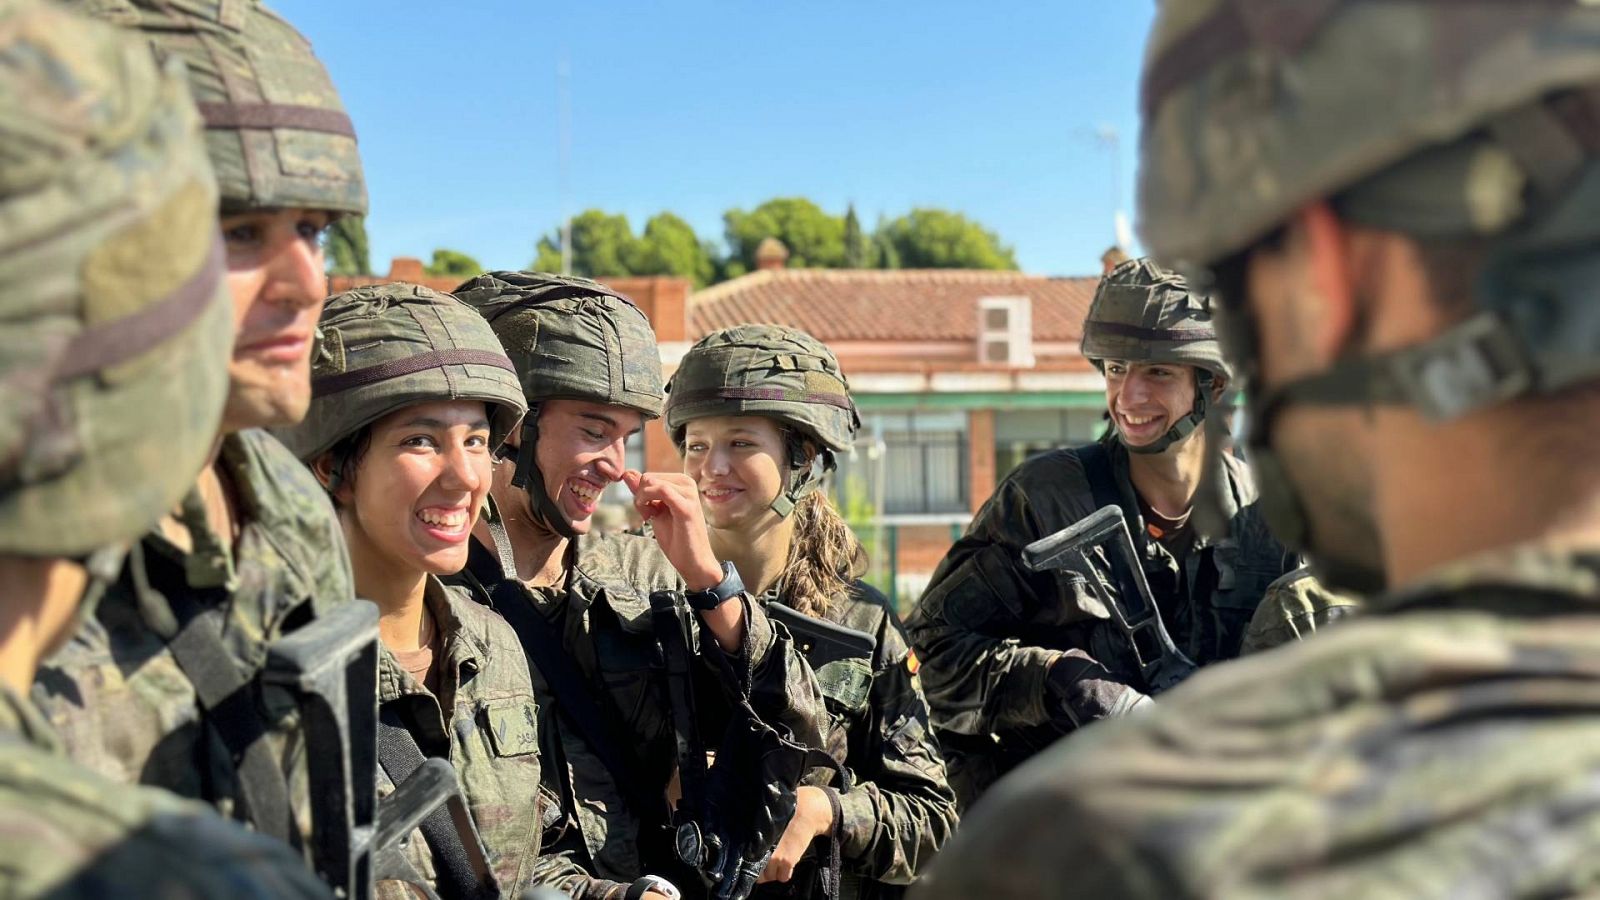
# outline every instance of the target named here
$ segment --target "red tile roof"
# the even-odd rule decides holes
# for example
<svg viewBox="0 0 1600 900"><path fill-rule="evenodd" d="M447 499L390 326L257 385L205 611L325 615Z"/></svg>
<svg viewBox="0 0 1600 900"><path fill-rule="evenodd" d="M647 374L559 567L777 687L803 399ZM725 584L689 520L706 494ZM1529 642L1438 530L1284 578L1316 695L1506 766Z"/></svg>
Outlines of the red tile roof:
<svg viewBox="0 0 1600 900"><path fill-rule="evenodd" d="M1049 277L1002 271L968 270L855 270L787 269L754 272L690 295L690 337L739 324L770 322L800 328L822 341L935 341L976 340L979 298L1026 295L1032 299L1033 340L1077 342L1099 277Z"/></svg>

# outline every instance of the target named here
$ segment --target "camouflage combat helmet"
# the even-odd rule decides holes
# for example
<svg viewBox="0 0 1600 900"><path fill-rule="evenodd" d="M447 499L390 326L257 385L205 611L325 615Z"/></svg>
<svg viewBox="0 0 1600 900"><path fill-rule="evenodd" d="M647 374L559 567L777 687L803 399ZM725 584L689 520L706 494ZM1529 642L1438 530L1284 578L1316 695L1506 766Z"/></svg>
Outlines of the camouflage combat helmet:
<svg viewBox="0 0 1600 900"><path fill-rule="evenodd" d="M188 66L189 85L206 125L206 142L220 189L224 214L264 208L298 208L364 215L368 204L354 130L326 71L303 36L257 0L67 0L72 6L98 17L139 30L149 38L159 54L177 56Z"/></svg>
<svg viewBox="0 0 1600 900"><path fill-rule="evenodd" d="M216 220L216 193L197 117L178 63L157 67L145 45L105 26L30 0L0 0L0 307L0 553L79 558L128 543L177 505L202 467L216 439L227 388L226 368L232 345L232 309L224 282Z"/></svg>
<svg viewBox="0 0 1600 900"><path fill-rule="evenodd" d="M529 409L524 421L513 484L530 492L534 511L550 528L567 537L575 536L549 496L534 460L540 403L553 398L579 399L632 409L653 420L662 414L663 382L659 351L649 320L631 300L599 283L583 278L533 272L496 271L480 275L457 287L454 293L488 320L515 365Z"/></svg>
<svg viewBox="0 0 1600 900"><path fill-rule="evenodd" d="M1084 323L1081 353L1104 372L1104 360L1188 365L1196 368L1196 394L1193 409L1159 439L1147 445L1127 448L1133 453L1159 453L1189 435L1205 420L1215 379L1227 379L1230 374L1219 345L1207 300L1192 295L1184 277L1143 257L1121 263L1100 281Z"/></svg>
<svg viewBox="0 0 1600 900"><path fill-rule="evenodd" d="M491 449L498 449L527 409L515 370L488 324L472 309L451 296L422 286L397 283L356 288L328 299L319 323L322 338L312 371L312 400L305 420L278 434L296 455L309 464L347 436L393 412L415 404L440 400L475 399L490 403Z"/></svg>
<svg viewBox="0 0 1600 900"><path fill-rule="evenodd" d="M1169 0L1160 5L1143 72L1139 203L1142 234L1153 254L1173 264L1220 268L1236 283L1218 283L1219 332L1230 358L1248 383L1257 377L1253 327L1241 303L1234 260L1309 203L1326 199L1345 221L1431 239L1471 239L1481 248L1469 316L1430 340L1383 354L1344 359L1335 369L1266 391L1250 389L1252 457L1269 517L1286 543L1305 544L1305 518L1269 447L1274 415L1293 403L1340 405L1406 404L1437 420L1447 419L1528 393L1550 392L1600 378L1600 310L1591 294L1600 269L1600 128L1600 52L1600 6L1583 2L1441 4L1430 0L1295 2L1291 0Z"/></svg>
<svg viewBox="0 0 1600 900"><path fill-rule="evenodd" d="M822 472L835 468L835 453L848 451L861 424L846 379L831 349L805 332L777 325L743 325L715 332L699 340L684 357L668 388L665 425L681 452L687 423L695 419L718 416L764 416L773 418L819 445L820 451L806 463L794 447L790 448L792 472L786 489L771 505L781 515L788 516L801 498L820 487Z"/></svg>

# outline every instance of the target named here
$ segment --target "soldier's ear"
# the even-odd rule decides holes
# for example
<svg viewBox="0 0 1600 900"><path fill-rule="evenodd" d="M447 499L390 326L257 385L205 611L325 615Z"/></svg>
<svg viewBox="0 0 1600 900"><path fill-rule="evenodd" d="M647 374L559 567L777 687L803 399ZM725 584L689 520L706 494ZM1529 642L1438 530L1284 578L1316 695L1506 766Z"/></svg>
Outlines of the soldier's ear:
<svg viewBox="0 0 1600 900"><path fill-rule="evenodd" d="M322 454L310 463L309 467L314 475L334 501L336 506L342 506L350 501L352 492L348 481L340 476L340 463L334 450L330 450Z"/></svg>
<svg viewBox="0 0 1600 900"><path fill-rule="evenodd" d="M1211 387L1210 400L1212 404L1216 404L1220 402L1228 390L1229 380L1226 375L1218 374L1213 374L1211 381Z"/></svg>
<svg viewBox="0 0 1600 900"><path fill-rule="evenodd" d="M1350 352L1352 343L1359 338L1361 311L1357 297L1348 229L1326 201L1318 201L1301 209L1294 218L1288 243L1291 255L1299 254L1301 264L1305 266L1305 286L1313 296L1315 308L1307 311L1315 321L1303 323L1321 362L1330 363Z"/></svg>

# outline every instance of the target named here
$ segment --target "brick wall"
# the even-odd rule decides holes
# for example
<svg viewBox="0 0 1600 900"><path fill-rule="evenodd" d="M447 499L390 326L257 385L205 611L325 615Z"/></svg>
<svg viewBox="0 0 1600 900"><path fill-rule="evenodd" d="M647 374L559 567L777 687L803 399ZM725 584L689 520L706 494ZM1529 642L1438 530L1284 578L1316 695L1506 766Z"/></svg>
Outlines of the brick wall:
<svg viewBox="0 0 1600 900"><path fill-rule="evenodd" d="M990 409L969 411L968 451L969 463L969 510L975 514L992 493L996 484L995 435L995 412Z"/></svg>

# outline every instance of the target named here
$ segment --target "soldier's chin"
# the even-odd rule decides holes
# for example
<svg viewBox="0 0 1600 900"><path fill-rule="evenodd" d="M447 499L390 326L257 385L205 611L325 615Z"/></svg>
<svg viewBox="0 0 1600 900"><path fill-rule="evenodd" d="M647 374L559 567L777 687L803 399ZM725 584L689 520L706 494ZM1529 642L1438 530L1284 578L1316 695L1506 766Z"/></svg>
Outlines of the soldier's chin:
<svg viewBox="0 0 1600 900"><path fill-rule="evenodd" d="M586 514L576 518L574 514L568 512L567 519L569 528L576 534L587 534L592 528L592 513Z"/></svg>

